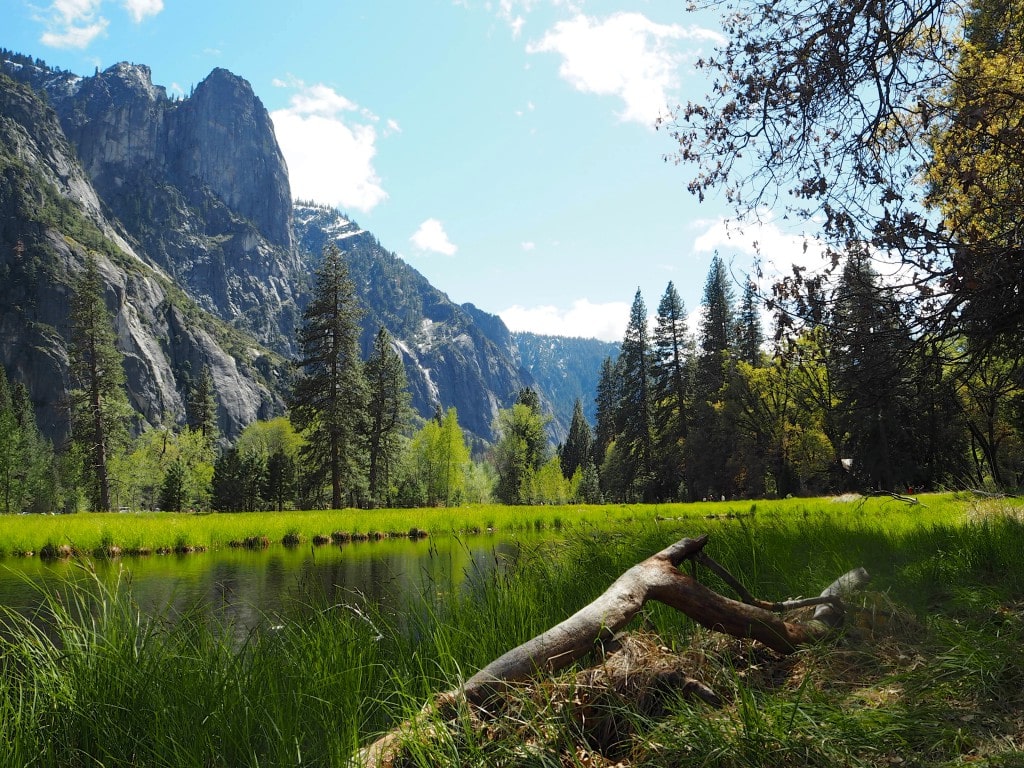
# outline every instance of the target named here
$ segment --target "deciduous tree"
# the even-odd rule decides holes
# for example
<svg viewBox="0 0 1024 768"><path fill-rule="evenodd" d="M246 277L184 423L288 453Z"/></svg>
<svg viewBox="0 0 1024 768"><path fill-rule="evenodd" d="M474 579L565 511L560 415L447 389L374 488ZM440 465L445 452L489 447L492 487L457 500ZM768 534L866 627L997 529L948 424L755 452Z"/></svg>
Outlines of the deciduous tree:
<svg viewBox="0 0 1024 768"><path fill-rule="evenodd" d="M979 342L1018 337L1024 327L1024 268L1019 210L1024 199L1024 158L1021 128L1024 105L1024 40L1020 0L862 0L852 3L842 0L698 0L693 7L721 11L725 42L697 65L711 79L706 94L680 107L665 123L678 145L677 160L697 167L688 187L700 197L721 189L740 221L754 219L766 209L811 227L827 253L819 268L797 267L777 285L777 296L795 316L806 318L813 308L807 301L840 265L851 243L870 244L872 255L888 262L891 282L915 298L913 338L929 341L966 332Z"/></svg>

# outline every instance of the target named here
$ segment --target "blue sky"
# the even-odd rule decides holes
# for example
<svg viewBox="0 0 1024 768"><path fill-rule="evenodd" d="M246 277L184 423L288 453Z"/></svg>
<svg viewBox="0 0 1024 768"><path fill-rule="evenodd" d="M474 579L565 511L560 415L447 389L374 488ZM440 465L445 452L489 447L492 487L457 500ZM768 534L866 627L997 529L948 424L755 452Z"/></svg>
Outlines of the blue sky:
<svg viewBox="0 0 1024 768"><path fill-rule="evenodd" d="M714 199L701 204L686 191L687 170L663 159L674 150L670 136L652 126L669 105L700 97L706 86L692 63L719 39L714 17L688 15L681 0L293 0L289 3L260 0L1 0L0 45L83 75L125 61L150 65L154 82L184 96L215 67L225 67L248 80L271 114L290 170L293 196L338 206L455 300L501 315L511 329L621 340L635 290L640 289L651 314L671 279L691 312L698 307L711 255L717 249L738 276L751 268L753 240L778 264L807 259L798 240L779 231L771 220L726 232L723 209Z"/></svg>

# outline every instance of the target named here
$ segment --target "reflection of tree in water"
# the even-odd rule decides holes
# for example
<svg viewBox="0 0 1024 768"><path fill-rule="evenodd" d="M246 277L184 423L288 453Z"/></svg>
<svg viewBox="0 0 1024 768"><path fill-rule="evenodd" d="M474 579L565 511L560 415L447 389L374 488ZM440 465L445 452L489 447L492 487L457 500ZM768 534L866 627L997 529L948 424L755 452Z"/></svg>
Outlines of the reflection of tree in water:
<svg viewBox="0 0 1024 768"><path fill-rule="evenodd" d="M125 558L95 563L98 576L111 582L120 577L143 613L176 621L186 616L228 629L239 647L258 628L309 615L310 611L363 609L407 630L416 624L411 610L434 610L451 594L472 598L520 557L520 540L482 534L465 539L443 536L417 540L393 539L317 547L306 545L293 548L273 546L267 551L228 549L190 554ZM0 574L0 591L4 605L26 613L37 612L42 601L35 584L75 578L77 565L63 560L45 564L35 558L9 562Z"/></svg>

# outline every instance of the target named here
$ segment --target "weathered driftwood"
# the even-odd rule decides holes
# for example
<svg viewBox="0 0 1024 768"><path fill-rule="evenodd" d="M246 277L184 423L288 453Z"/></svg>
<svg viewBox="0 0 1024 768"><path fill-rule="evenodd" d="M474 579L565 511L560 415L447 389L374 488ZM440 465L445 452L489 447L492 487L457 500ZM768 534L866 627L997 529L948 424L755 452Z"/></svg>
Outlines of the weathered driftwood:
<svg viewBox="0 0 1024 768"><path fill-rule="evenodd" d="M684 538L627 570L598 598L562 622L492 661L457 689L440 695L423 709L422 717L437 709L450 710L461 700L482 708L498 698L511 686L534 677L539 672L553 672L565 667L594 650L596 645L609 641L652 599L674 607L705 627L740 638L750 638L784 654L826 638L841 624L843 616L841 594L864 585L870 577L862 567L843 575L825 589L818 598L778 603L756 600L731 574L702 552L708 540L707 534L695 539ZM742 602L721 596L678 568L689 559L709 567L741 596ZM408 722L362 751L362 763L374 766L385 765L403 734L408 733ZM813 618L805 622L785 621L777 612L808 605L817 605Z"/></svg>

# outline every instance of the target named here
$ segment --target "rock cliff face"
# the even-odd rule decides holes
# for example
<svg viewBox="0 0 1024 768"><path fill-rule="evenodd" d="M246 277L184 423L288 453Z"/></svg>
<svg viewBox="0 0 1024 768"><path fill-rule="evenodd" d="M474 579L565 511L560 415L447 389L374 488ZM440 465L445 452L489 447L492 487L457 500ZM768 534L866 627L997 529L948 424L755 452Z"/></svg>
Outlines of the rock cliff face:
<svg viewBox="0 0 1024 768"><path fill-rule="evenodd" d="M65 428L67 308L70 284L90 251L98 258L126 363L131 401L140 418L155 424L167 416L182 420L187 387L205 365L212 369L223 433L231 439L250 421L282 412L301 313L309 299L310 277L326 242L333 239L346 255L365 307L363 346L366 353L379 326L389 329L405 362L415 409L427 418L439 407L457 406L461 425L482 442L492 441L496 411L511 404L522 387L534 387L556 419L551 435L564 435L573 402L559 405L543 385L545 356L528 355L525 366L516 341L500 319L469 304L459 306L366 232L331 208L292 204L287 171L268 113L245 80L225 70L216 69L185 99L169 98L143 65L121 63L88 78L53 70L37 60L0 50L0 359L11 376L27 383L47 433L58 438Z"/></svg>
<svg viewBox="0 0 1024 768"><path fill-rule="evenodd" d="M0 359L11 377L27 383L43 431L58 442L66 432L67 351L69 286L91 252L104 278L107 305L114 315L119 347L124 354L130 400L141 419L157 424L166 416L182 420L188 379L209 365L218 393L220 427L230 437L255 418L281 411L283 404L260 369L270 373L283 362L204 313L163 274L137 252L129 235L103 215L98 195L81 168L55 114L34 91L0 74ZM232 344L240 350L229 354L226 347Z"/></svg>
<svg viewBox="0 0 1024 768"><path fill-rule="evenodd" d="M142 255L184 287L201 307L281 352L291 353L297 316L294 277L298 269L291 234L291 194L285 162L276 141L269 115L246 81L223 69L215 69L186 100L169 99L163 87L152 85L149 67L122 62L94 76L82 78L31 65L8 71L46 94L99 197L141 247Z"/></svg>

